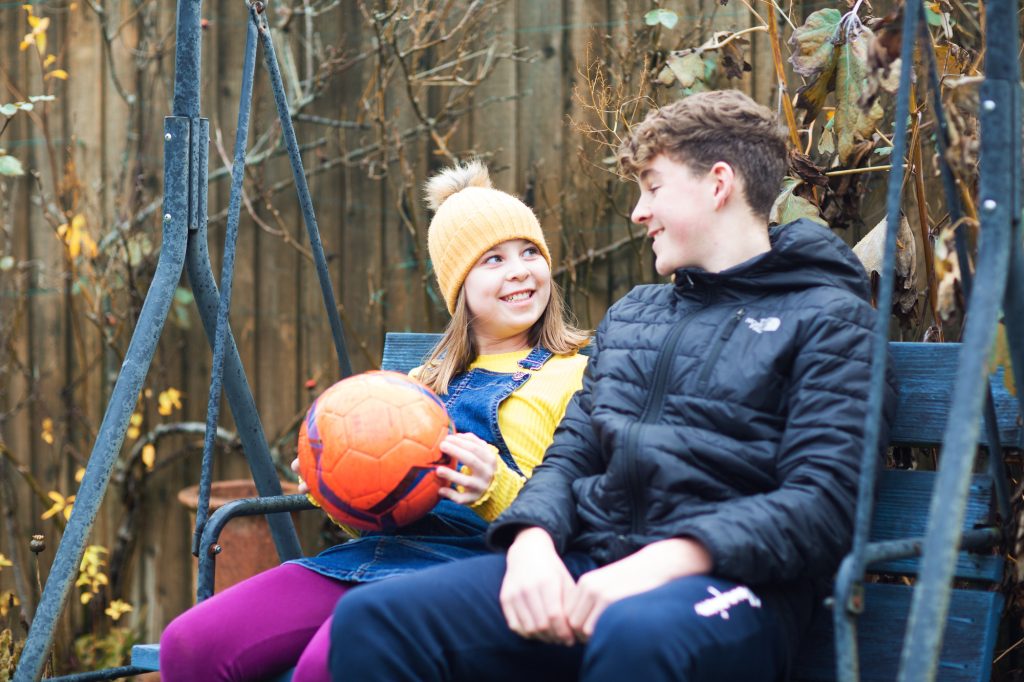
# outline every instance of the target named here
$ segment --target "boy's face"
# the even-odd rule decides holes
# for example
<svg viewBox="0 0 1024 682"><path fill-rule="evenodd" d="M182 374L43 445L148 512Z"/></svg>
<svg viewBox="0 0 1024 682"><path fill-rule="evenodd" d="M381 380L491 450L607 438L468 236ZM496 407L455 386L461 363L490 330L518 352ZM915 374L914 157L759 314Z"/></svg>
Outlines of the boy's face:
<svg viewBox="0 0 1024 682"><path fill-rule="evenodd" d="M710 172L699 178L686 166L661 153L643 167L637 177L641 194L631 216L633 222L647 226L647 233L653 240L652 247L655 257L655 268L660 275L667 276L682 267L703 267L714 244L712 231L716 205L716 182Z"/></svg>

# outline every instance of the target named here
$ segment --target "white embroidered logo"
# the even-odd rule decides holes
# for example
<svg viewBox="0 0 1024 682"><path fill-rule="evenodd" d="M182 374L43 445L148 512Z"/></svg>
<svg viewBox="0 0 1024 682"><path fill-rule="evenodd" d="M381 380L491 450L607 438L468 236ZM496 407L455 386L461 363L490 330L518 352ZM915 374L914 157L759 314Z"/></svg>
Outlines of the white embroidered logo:
<svg viewBox="0 0 1024 682"><path fill-rule="evenodd" d="M694 607L697 614L706 617L719 615L724 619L729 619L728 609L733 606L745 601L749 603L752 608L761 608L761 600L745 586L739 586L723 593L713 587L707 588L712 597L697 603Z"/></svg>
<svg viewBox="0 0 1024 682"><path fill-rule="evenodd" d="M747 323L751 330L759 334L766 332L773 332L779 329L781 325L781 320L776 317L769 317L758 320L748 317L743 321Z"/></svg>

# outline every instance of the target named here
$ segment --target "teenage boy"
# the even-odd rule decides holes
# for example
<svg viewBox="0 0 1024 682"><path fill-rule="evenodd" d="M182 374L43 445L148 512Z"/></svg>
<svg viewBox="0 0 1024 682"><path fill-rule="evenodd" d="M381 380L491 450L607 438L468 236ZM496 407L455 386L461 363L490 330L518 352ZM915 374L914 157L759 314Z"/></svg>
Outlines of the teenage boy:
<svg viewBox="0 0 1024 682"><path fill-rule="evenodd" d="M506 554L468 560L365 588L342 600L333 617L331 667L335 680L708 680L783 680L811 611L850 543L869 380L873 318L865 272L848 247L826 229L806 220L768 229L768 214L786 169L786 142L772 113L737 91L696 94L651 113L619 151L620 168L639 183L640 196L631 218L648 229L659 275L675 275L673 284L639 286L609 309L596 334L597 353L544 458L516 501L489 528L488 541ZM886 426L895 402L887 395Z"/></svg>

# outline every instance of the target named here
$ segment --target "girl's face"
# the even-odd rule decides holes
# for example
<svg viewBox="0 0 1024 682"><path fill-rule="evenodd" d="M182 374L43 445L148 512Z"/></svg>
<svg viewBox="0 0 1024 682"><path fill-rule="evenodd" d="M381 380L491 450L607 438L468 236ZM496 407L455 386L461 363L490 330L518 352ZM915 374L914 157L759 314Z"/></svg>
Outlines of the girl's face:
<svg viewBox="0 0 1024 682"><path fill-rule="evenodd" d="M509 352L526 347L530 328L540 319L548 304L551 293L551 273L547 262L536 245L526 239L504 241L485 252L469 272L463 285L466 304L472 316L471 331L481 354Z"/></svg>

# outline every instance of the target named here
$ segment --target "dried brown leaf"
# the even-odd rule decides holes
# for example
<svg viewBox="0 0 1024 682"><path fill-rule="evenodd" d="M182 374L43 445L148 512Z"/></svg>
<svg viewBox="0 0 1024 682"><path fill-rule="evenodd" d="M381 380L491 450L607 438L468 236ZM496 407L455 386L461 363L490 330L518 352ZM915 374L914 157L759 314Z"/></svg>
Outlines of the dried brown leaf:
<svg viewBox="0 0 1024 682"><path fill-rule="evenodd" d="M836 108L834 128L838 137L838 152L840 161L845 164L851 158L859 143L870 138L875 128L884 115L883 107L876 101L866 108L860 106L860 95L869 74L867 62L868 47L874 35L868 28L863 28L837 49L838 55L835 80Z"/></svg>
<svg viewBox="0 0 1024 682"><path fill-rule="evenodd" d="M790 61L795 72L807 79L806 84L799 89L797 106L805 110L804 123L813 120L821 110L828 94L832 89L838 58L836 51L836 41L839 34L839 26L842 15L837 9L828 8L811 13L804 24L795 30L789 42L794 49Z"/></svg>
<svg viewBox="0 0 1024 682"><path fill-rule="evenodd" d="M903 318L913 310L918 299L916 242L908 221L905 216L901 216L897 237L895 271L896 278L894 289L893 313ZM881 274L887 228L885 217L852 248L870 276L874 273Z"/></svg>

